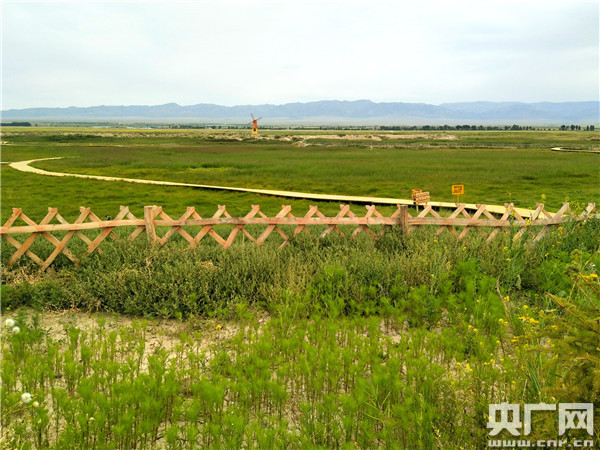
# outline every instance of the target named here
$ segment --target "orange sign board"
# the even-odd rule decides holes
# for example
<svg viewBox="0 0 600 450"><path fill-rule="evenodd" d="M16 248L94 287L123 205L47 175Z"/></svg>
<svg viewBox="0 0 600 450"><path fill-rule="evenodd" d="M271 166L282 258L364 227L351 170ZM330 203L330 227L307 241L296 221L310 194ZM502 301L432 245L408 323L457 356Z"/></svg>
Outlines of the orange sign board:
<svg viewBox="0 0 600 450"><path fill-rule="evenodd" d="M464 193L464 185L452 185L452 195L463 195Z"/></svg>

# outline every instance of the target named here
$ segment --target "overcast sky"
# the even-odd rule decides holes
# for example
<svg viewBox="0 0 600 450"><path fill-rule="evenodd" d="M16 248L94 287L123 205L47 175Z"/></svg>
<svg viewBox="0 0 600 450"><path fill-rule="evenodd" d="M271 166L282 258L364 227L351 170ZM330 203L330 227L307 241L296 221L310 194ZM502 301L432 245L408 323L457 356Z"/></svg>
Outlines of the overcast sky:
<svg viewBox="0 0 600 450"><path fill-rule="evenodd" d="M115 2L14 2L2 0L2 109L18 108L179 103L183 105L210 103L229 105L368 99L378 102L421 102L435 104L466 101L583 101L599 99L599 5L597 1L351 1L277 1Z"/></svg>

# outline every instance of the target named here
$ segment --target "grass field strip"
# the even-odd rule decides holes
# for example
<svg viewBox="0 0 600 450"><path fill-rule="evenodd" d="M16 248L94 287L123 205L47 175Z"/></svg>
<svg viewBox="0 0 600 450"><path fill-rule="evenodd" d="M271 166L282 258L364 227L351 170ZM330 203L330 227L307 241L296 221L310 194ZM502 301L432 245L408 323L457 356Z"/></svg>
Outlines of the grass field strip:
<svg viewBox="0 0 600 450"><path fill-rule="evenodd" d="M8 165L12 168L22 172L32 173L40 175L60 177L70 177L90 179L105 181L117 181L142 184L182 187L242 192L281 197L327 201L357 203L391 205L413 205L414 201L407 199L390 198L380 197L354 196L308 193L302 192L246 188L198 184L140 179L79 174L74 174L48 171L30 166L30 164L40 161L59 159L64 157L52 157L13 162ZM449 202L439 202L431 201L427 205L443 208L456 208L457 204ZM487 205L487 210L492 213L503 214L506 210L505 206L493 205ZM515 212L529 219L536 210L521 208L514 208ZM479 206L475 204L464 204L464 208L477 211Z"/></svg>

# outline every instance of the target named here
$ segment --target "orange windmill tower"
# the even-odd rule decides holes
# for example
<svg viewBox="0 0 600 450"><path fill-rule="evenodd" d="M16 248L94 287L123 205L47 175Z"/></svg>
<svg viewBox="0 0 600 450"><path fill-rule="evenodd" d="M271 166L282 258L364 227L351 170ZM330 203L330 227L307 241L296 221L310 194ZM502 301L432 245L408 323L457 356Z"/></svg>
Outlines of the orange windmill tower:
<svg viewBox="0 0 600 450"><path fill-rule="evenodd" d="M252 134L258 134L258 120L262 119L262 117L258 118L255 118L251 112L252 122Z"/></svg>

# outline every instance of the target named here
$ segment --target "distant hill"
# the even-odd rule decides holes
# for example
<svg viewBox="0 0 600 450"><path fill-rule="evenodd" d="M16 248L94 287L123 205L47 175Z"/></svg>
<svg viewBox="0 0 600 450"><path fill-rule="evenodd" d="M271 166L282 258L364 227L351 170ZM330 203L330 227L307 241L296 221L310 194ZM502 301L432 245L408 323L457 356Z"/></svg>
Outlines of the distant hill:
<svg viewBox="0 0 600 450"><path fill-rule="evenodd" d="M245 123L251 120L250 114L264 117L262 124L359 124L367 125L410 124L544 124L549 125L572 124L598 125L600 121L600 101L551 103L487 102L447 103L439 105L420 103L383 102L376 103L369 100L347 101L330 100L304 103L242 105L229 107L213 104L201 104L182 106L174 103L152 106L109 106L13 109L2 111L2 121L98 121L143 121L156 122L165 121L187 123Z"/></svg>

